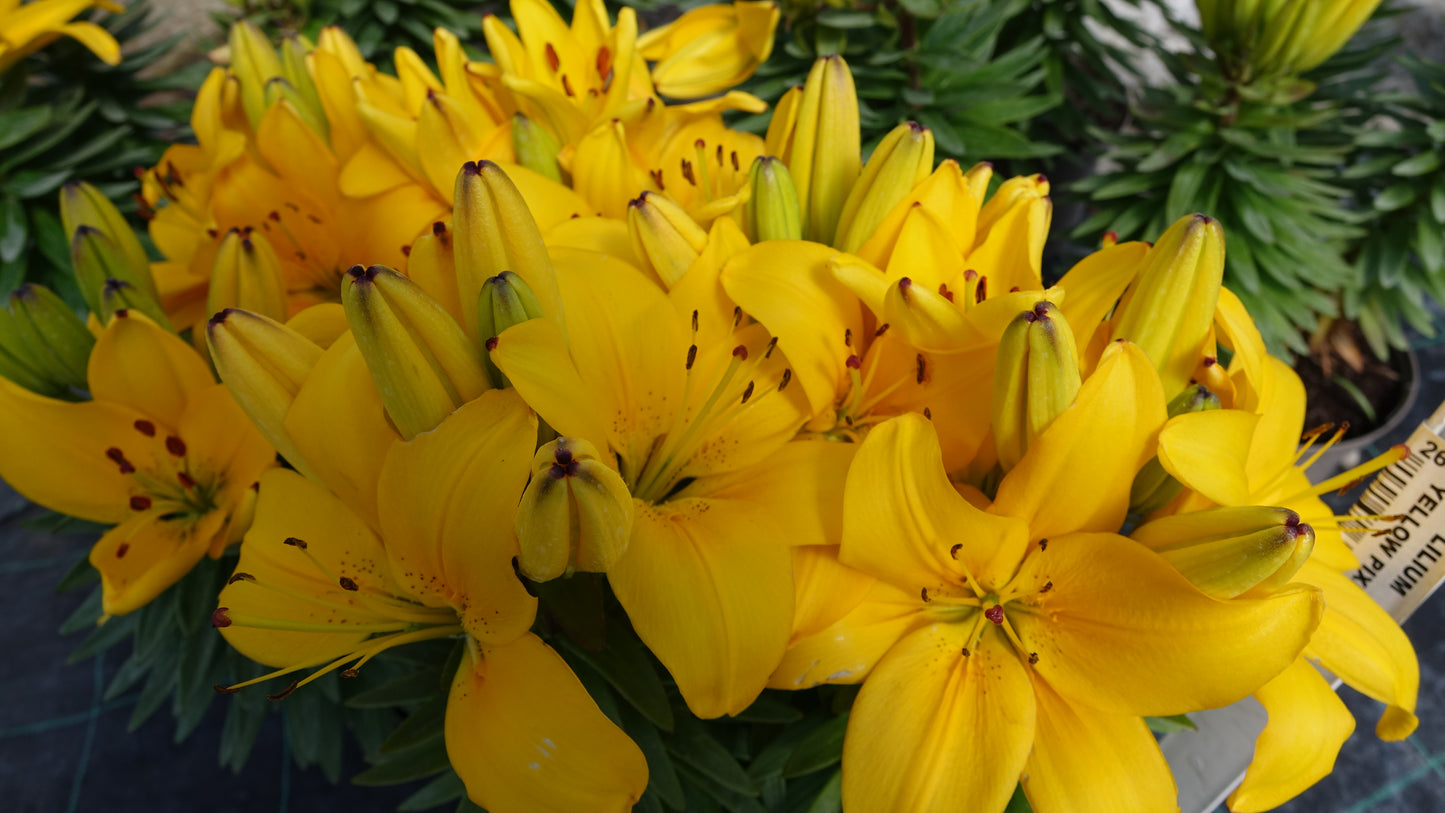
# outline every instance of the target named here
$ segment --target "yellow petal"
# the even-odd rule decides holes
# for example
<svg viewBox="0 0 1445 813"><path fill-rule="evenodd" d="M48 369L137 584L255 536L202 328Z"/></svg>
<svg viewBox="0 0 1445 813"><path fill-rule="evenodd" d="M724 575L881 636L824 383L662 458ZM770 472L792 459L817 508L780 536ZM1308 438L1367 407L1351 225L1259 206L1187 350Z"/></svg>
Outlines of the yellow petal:
<svg viewBox="0 0 1445 813"><path fill-rule="evenodd" d="M722 474L699 477L688 489L688 494L705 494L710 497L743 501L762 508L783 531L784 536L790 545L838 545L842 537L842 508L844 481L857 448L857 444L802 440L787 443L757 463Z"/></svg>
<svg viewBox="0 0 1445 813"><path fill-rule="evenodd" d="M956 812L965 799L968 810L1002 811L1013 793L1035 738L1035 702L1027 672L1000 632L990 628L968 657L963 655L969 625L937 623L919 630L900 641L875 667L853 705L843 752L843 801L846 809L861 811L910 811L914 813Z"/></svg>
<svg viewBox="0 0 1445 813"><path fill-rule="evenodd" d="M376 485L388 448L400 438L388 421L382 402L354 340L348 332L325 351L298 393L284 421L285 429L317 475L333 493L374 528L379 528L376 504Z"/></svg>
<svg viewBox="0 0 1445 813"><path fill-rule="evenodd" d="M561 435L585 439L600 449L611 448L601 420L603 411L589 395L595 398L571 361L566 341L554 323L544 319L532 319L520 323L504 331L490 351L490 357L531 407Z"/></svg>
<svg viewBox="0 0 1445 813"><path fill-rule="evenodd" d="M134 515L106 533L92 548L89 561L100 572L102 583L102 611L107 615L122 615L139 609L177 581L207 554L212 539L225 523L225 514L213 510L196 521L162 520L155 510Z"/></svg>
<svg viewBox="0 0 1445 813"><path fill-rule="evenodd" d="M871 587L866 586L859 592L857 606L833 622L794 642L768 682L771 688L792 690L809 688L826 683L855 684L863 682L882 657L899 641L912 632L935 621L927 613L921 612L923 605L917 593L906 592L885 582L873 581ZM850 576L845 584L856 589L856 578ZM851 570L835 564L835 570Z"/></svg>
<svg viewBox="0 0 1445 813"><path fill-rule="evenodd" d="M877 581L874 577L838 563L838 545L811 545L794 547L793 568L795 587L795 612L793 626L793 642L811 636L830 626L848 614L861 603L870 589Z"/></svg>
<svg viewBox="0 0 1445 813"><path fill-rule="evenodd" d="M1254 813L1273 809L1292 799L1331 772L1338 752L1355 728L1354 717L1325 679L1307 660L1301 658L1254 694L1268 712L1268 723L1256 741L1253 758L1242 783L1228 798L1228 808L1235 813Z"/></svg>
<svg viewBox="0 0 1445 813"><path fill-rule="evenodd" d="M1076 343L1082 348L1089 346L1095 332L1113 309L1133 278L1148 249L1148 244L1140 241L1133 241L1104 248L1089 255L1075 265L1058 281L1058 286L1069 292L1067 303L1061 308L1075 334Z"/></svg>
<svg viewBox="0 0 1445 813"><path fill-rule="evenodd" d="M396 593L399 589L390 578L383 546L364 522L324 488L289 470L275 469L262 476L254 521L242 544L236 571L253 576L255 580L234 579L219 593L218 604L234 613L292 622L334 624L335 632L320 632L262 629L233 624L220 630L228 642L248 658L273 667L323 663L355 650L370 632L347 632L347 627L391 621L367 609L327 575L350 577L366 587ZM307 544L305 552L283 541L294 536ZM308 554L327 570L312 564Z"/></svg>
<svg viewBox="0 0 1445 813"><path fill-rule="evenodd" d="M914 595L922 589L936 590L964 582L966 572L986 590L1003 587L1025 552L1028 533L1023 523L1012 517L991 515L976 508L954 490L942 465L941 450L931 422L919 415L907 414L878 425L867 436L850 469L844 496L841 562L885 580Z"/></svg>
<svg viewBox="0 0 1445 813"><path fill-rule="evenodd" d="M1020 463L1003 479L990 512L1024 519L1034 540L1079 530L1117 531L1128 509L1130 486L1136 473L1154 453L1155 439L1166 418L1163 393L1152 364L1134 344L1111 344L1093 375L1084 382L1074 405L1062 413L1029 447Z"/></svg>
<svg viewBox="0 0 1445 813"><path fill-rule="evenodd" d="M690 710L699 717L708 718L741 712L758 696L783 654L790 634L793 609L791 552L781 535L758 520L757 512L733 501L688 499L655 506L638 502L631 545L608 574L610 584L644 642L669 670Z"/></svg>
<svg viewBox="0 0 1445 813"><path fill-rule="evenodd" d="M1326 607L1323 617L1305 652L1305 656L1338 676L1355 690L1389 705L1376 727L1376 735L1387 741L1405 739L1419 724L1414 714L1419 683L1419 665L1413 646L1395 621L1372 599L1349 578L1311 560L1296 574L1296 580L1323 590Z"/></svg>
<svg viewBox="0 0 1445 813"><path fill-rule="evenodd" d="M88 367L88 378L92 396L98 401L111 401L129 406L163 423L173 426L178 422L189 398L200 390L210 388L215 382L205 362L188 344L139 314L117 317L101 334L92 352Z"/></svg>
<svg viewBox="0 0 1445 813"><path fill-rule="evenodd" d="M120 404L94 401L74 404L45 398L0 377L0 441L0 477L26 498L64 514L107 524L124 522L133 514L128 504L131 494L139 492L136 482L107 457L107 449L118 448L133 465L144 470L154 458L153 445L135 430L134 421L148 417Z"/></svg>
<svg viewBox="0 0 1445 813"><path fill-rule="evenodd" d="M528 594L510 564L518 551L511 518L525 486L536 441L537 419L513 390L491 390L459 408L433 430L391 448L381 472L378 493L380 520L392 568L405 588L434 606L449 604L459 610L465 630L484 644L505 644L523 634L535 619L536 599Z"/></svg>
<svg viewBox="0 0 1445 813"><path fill-rule="evenodd" d="M470 799L494 813L569 813L573 811L627 811L639 800L648 783L648 766L639 748L603 714L562 658L530 632L506 646L485 649L480 662L467 655L454 677L446 708L445 735L449 760L465 784Z"/></svg>
<svg viewBox="0 0 1445 813"><path fill-rule="evenodd" d="M1232 506L1248 504L1251 496L1248 485L1247 466L1249 450L1259 419L1255 414L1233 409L1217 409L1180 415L1169 420L1158 436L1158 458L1164 469L1186 486L1220 505Z"/></svg>
<svg viewBox="0 0 1445 813"><path fill-rule="evenodd" d="M1295 585L1266 599L1218 601L1203 595L1160 557L1139 544L1112 534L1072 534L1051 539L1027 558L1014 585L1055 586L1028 599L1035 611L1008 614L1026 650L1039 655L1034 668L1059 694L1098 709L1128 714L1162 716L1227 705L1249 694L1288 666L1307 643L1324 607L1317 590Z"/></svg>
<svg viewBox="0 0 1445 813"><path fill-rule="evenodd" d="M839 252L821 244L803 241L768 241L740 252L723 267L720 279L729 296L751 316L764 324L779 341L779 347L791 361L798 384L802 386L814 411L831 406L846 378L845 362L853 350L843 343L845 330L861 336L862 315L856 298L833 278L828 260Z"/></svg>
<svg viewBox="0 0 1445 813"><path fill-rule="evenodd" d="M80 42L106 64L115 65L119 63L121 56L120 45L108 31L92 23L80 21L64 24L53 30L57 32L73 38Z"/></svg>
<svg viewBox="0 0 1445 813"><path fill-rule="evenodd" d="M1113 813L1117 811L1178 811L1177 793L1173 777L1152 733L1140 717L1096 710L1058 695L1046 681L1036 676L1032 684L1037 705L1037 731L1022 782L1032 807L1040 812L1065 811L1080 813Z"/></svg>

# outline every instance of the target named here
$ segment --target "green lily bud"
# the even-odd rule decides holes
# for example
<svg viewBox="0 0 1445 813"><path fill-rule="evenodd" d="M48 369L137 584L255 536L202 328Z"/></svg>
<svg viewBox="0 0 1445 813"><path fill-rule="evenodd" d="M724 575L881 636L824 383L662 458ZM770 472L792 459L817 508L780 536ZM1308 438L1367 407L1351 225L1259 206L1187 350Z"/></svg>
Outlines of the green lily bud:
<svg viewBox="0 0 1445 813"><path fill-rule="evenodd" d="M293 467L309 477L314 474L284 426L284 419L302 386L322 354L322 348L295 330L266 316L241 310L226 309L214 314L208 322L206 336L211 358L221 379L237 402L267 440Z"/></svg>
<svg viewBox="0 0 1445 813"><path fill-rule="evenodd" d="M518 164L534 171L558 183L563 183L561 170L556 158L562 149L557 140L548 130L521 113L517 113L513 115L512 126L513 145Z"/></svg>
<svg viewBox="0 0 1445 813"><path fill-rule="evenodd" d="M848 196L839 219L834 245L845 252L855 253L874 232L887 214L918 184L925 180L933 170L934 138L931 130L913 121L899 125L886 135L874 151Z"/></svg>
<svg viewBox="0 0 1445 813"><path fill-rule="evenodd" d="M159 295L149 270L149 258L131 226L108 198L92 185L81 182L71 182L62 187L60 198L62 225L67 236L72 242L72 250L77 235L83 227L102 235L109 241L108 260L110 273L97 279L101 280L111 277L127 280L142 288L158 301ZM92 289L96 302L86 299L91 311L97 310L99 284ZM82 280L82 290L86 287Z"/></svg>
<svg viewBox="0 0 1445 813"><path fill-rule="evenodd" d="M708 234L678 205L660 194L645 192L628 203L627 224L632 244L638 257L644 261L669 290L676 285L705 248Z"/></svg>
<svg viewBox="0 0 1445 813"><path fill-rule="evenodd" d="M506 271L513 271L527 282L546 315L560 320L560 297L549 257L538 227L518 189L497 165L489 161L469 162L462 167L457 177L454 196L453 249L459 300L467 310L464 327L467 334L480 342L486 340L478 332L478 315L474 307L485 281Z"/></svg>
<svg viewBox="0 0 1445 813"><path fill-rule="evenodd" d="M1218 221L1197 213L1177 220L1148 252L1140 271L1120 305L1112 338L1129 340L1139 346L1157 367L1166 397L1172 397L1186 386L1196 366L1213 321L1223 276L1225 243L1223 230Z"/></svg>
<svg viewBox="0 0 1445 813"><path fill-rule="evenodd" d="M1184 485L1166 471L1157 456L1148 461L1137 474L1131 488L1130 503L1130 513L1147 514L1165 506L1182 491ZM1169 419L1180 415L1222 408L1220 398L1203 385L1195 384L1188 387L1168 403L1167 412Z"/></svg>
<svg viewBox="0 0 1445 813"><path fill-rule="evenodd" d="M298 110L309 111L310 115L302 115L308 124L318 125L314 129L323 140L329 141L329 122L325 115L319 92L306 65L306 56L313 49L310 43L296 36L288 36L283 40L280 50L282 76L299 100Z"/></svg>
<svg viewBox="0 0 1445 813"><path fill-rule="evenodd" d="M514 516L520 551L516 566L531 581L544 582L575 571L606 572L626 549L630 537L634 513L632 497L619 474L601 462L593 445L585 440L562 437L541 446L534 457L531 478Z"/></svg>
<svg viewBox="0 0 1445 813"><path fill-rule="evenodd" d="M507 271L486 281L483 286L478 307L479 334L484 340L484 347L490 346L491 340L510 327L528 320L542 317L541 307L531 289L521 277L511 271ZM483 356L488 376L494 387L501 388L509 387L510 383L502 372L491 362L489 350L484 350Z"/></svg>
<svg viewBox="0 0 1445 813"><path fill-rule="evenodd" d="M389 416L405 440L433 428L458 407L490 388L480 352L441 305L426 294L418 285L384 266L352 267L343 281L342 297L347 320Z"/></svg>
<svg viewBox="0 0 1445 813"><path fill-rule="evenodd" d="M258 127L267 107L267 85L271 79L284 76L282 62L266 36L252 23L242 20L232 25L228 39L231 61L231 72L239 81L242 106L252 127Z"/></svg>
<svg viewBox="0 0 1445 813"><path fill-rule="evenodd" d="M158 303L130 282L122 279L111 278L104 281L100 289L99 309L95 312L101 324L107 324L120 311L134 311L145 315L167 330L174 331L173 327Z"/></svg>
<svg viewBox="0 0 1445 813"><path fill-rule="evenodd" d="M1229 599L1253 589L1267 591L1287 584L1311 554L1315 532L1294 512L1284 508L1247 506L1217 508L1165 517L1138 527L1130 537L1158 553L1203 592L1219 599Z"/></svg>
<svg viewBox="0 0 1445 813"><path fill-rule="evenodd" d="M850 71L842 56L819 58L812 68L802 91L790 101L788 115L774 115L766 140L767 150L785 161L794 179L807 238L825 244L832 244L844 203L860 173L860 136L857 91Z"/></svg>
<svg viewBox="0 0 1445 813"><path fill-rule="evenodd" d="M1033 308L1018 315L1006 328L1000 342L995 370L992 414L995 444L1000 465L1006 473L1021 460L1030 444L1066 409L1073 404L1082 383L1077 349L1073 333L1061 311L1052 302L1040 301Z"/></svg>
<svg viewBox="0 0 1445 813"><path fill-rule="evenodd" d="M750 194L742 209L743 228L749 240L754 243L777 239L800 240L804 234L797 191L785 162L770 156L759 156L750 168L749 181Z"/></svg>
<svg viewBox="0 0 1445 813"><path fill-rule="evenodd" d="M284 276L279 260L263 235L247 230L232 229L224 236L218 248L207 293L207 313L214 314L229 308L247 310L279 321L286 319L289 307Z"/></svg>
<svg viewBox="0 0 1445 813"><path fill-rule="evenodd" d="M87 369L89 357L96 341L83 322L59 296L43 286L26 283L9 296L9 307L24 348L34 362L33 366L44 372L62 389L84 390L87 386Z"/></svg>

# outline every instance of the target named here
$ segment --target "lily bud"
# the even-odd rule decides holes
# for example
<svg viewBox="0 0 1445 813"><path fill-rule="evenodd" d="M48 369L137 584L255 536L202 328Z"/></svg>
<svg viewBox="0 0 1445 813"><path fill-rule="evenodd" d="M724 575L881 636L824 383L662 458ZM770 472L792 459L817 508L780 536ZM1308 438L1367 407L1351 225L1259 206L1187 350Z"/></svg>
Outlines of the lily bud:
<svg viewBox="0 0 1445 813"><path fill-rule="evenodd" d="M518 189L497 165L489 161L466 162L457 176L454 201L454 261L456 269L459 301L467 308L478 302L484 281L511 270L525 280L535 294L544 312L551 318L559 319L559 295L550 260L539 229ZM468 335L483 340L478 331L478 314L468 309L464 326Z"/></svg>
<svg viewBox="0 0 1445 813"><path fill-rule="evenodd" d="M776 157L762 156L755 160L750 170L749 181L750 193L742 208L742 226L749 240L754 243L777 239L802 240L803 229L797 190L785 163Z"/></svg>
<svg viewBox="0 0 1445 813"><path fill-rule="evenodd" d="M121 279L111 278L104 281L100 289L99 307L95 312L101 324L107 324L120 311L133 311L144 314L166 330L175 331L158 302L131 283Z"/></svg>
<svg viewBox="0 0 1445 813"><path fill-rule="evenodd" d="M708 234L677 204L658 194L645 192L629 203L627 218L628 231L636 255L646 263L669 290L677 284L706 246Z"/></svg>
<svg viewBox="0 0 1445 813"><path fill-rule="evenodd" d="M35 362L30 366L37 368L62 389L84 390L87 386L87 366L95 338L71 308L52 291L40 285L24 284L9 296L9 309L26 355Z"/></svg>
<svg viewBox="0 0 1445 813"><path fill-rule="evenodd" d="M1167 471L1157 456L1148 461L1135 477L1130 493L1130 513L1148 514L1166 505L1183 490L1183 485ZM1167 404L1167 413L1169 418L1221 408L1221 401L1212 391L1203 385L1195 384L1188 387Z"/></svg>
<svg viewBox="0 0 1445 813"><path fill-rule="evenodd" d="M601 462L593 445L586 440L562 437L541 446L534 457L531 478L515 513L515 527L521 551L516 566L531 581L544 582L575 571L606 572L626 549L630 537L634 513L632 497L619 474Z"/></svg>
<svg viewBox="0 0 1445 813"><path fill-rule="evenodd" d="M303 116L308 124L316 123L320 128L314 131L324 140L329 141L329 123L317 88L306 63L307 54L312 50L311 44L296 36L288 36L283 41L279 50L282 68L282 75L300 101L298 109L310 111L313 116Z"/></svg>
<svg viewBox="0 0 1445 813"><path fill-rule="evenodd" d="M516 113L513 117L511 130L515 155L519 164L559 183L563 182L560 167L556 159L562 148L556 138L549 131L521 113Z"/></svg>
<svg viewBox="0 0 1445 813"><path fill-rule="evenodd" d="M1113 335L1114 339L1125 339L1138 345L1157 367L1166 396L1172 396L1184 388L1197 365L1212 324L1222 282L1225 246L1223 230L1217 220L1196 213L1177 220L1148 252L1140 272L1118 308Z"/></svg>
<svg viewBox="0 0 1445 813"><path fill-rule="evenodd" d="M1073 404L1082 383L1077 350L1073 333L1061 311L1052 302L1040 301L1031 310L1021 313L1006 328L1000 342L995 369L992 413L995 444L1000 465L1006 473L1022 459L1029 445L1066 409Z"/></svg>
<svg viewBox="0 0 1445 813"><path fill-rule="evenodd" d="M490 388L480 352L442 306L411 281L384 266L358 267L352 267L343 281L342 297L348 323L389 416L405 440L433 428L458 407Z"/></svg>
<svg viewBox="0 0 1445 813"><path fill-rule="evenodd" d="M214 314L231 307L245 310L276 320L285 320L289 309L285 280L279 260L263 235L247 230L231 229L223 238L218 248L207 293L207 313Z"/></svg>
<svg viewBox="0 0 1445 813"><path fill-rule="evenodd" d="M159 296L149 269L149 258L131 226L105 195L89 183L71 182L63 186L60 195L60 209L64 232L73 243L82 226L103 235L112 245L111 252L114 256L109 276L127 280L142 287L158 300ZM96 310L95 304L86 299L92 311Z"/></svg>
<svg viewBox="0 0 1445 813"><path fill-rule="evenodd" d="M807 239L831 245L848 195L859 175L861 142L856 88L847 64L840 55L817 59L808 77L796 108L796 124L783 157L795 182Z"/></svg>
<svg viewBox="0 0 1445 813"><path fill-rule="evenodd" d="M933 172L934 142L932 131L915 122L907 122L896 127L879 143L849 194L839 219L834 244L844 252L854 253L863 245L898 202L902 201L915 186L927 178Z"/></svg>
<svg viewBox="0 0 1445 813"><path fill-rule="evenodd" d="M258 127L267 107L266 90L268 82L273 78L284 76L281 61L268 39L256 26L244 19L232 25L228 39L231 61L231 73L238 78L242 106L252 127Z"/></svg>
<svg viewBox="0 0 1445 813"><path fill-rule="evenodd" d="M323 352L321 347L297 331L271 318L242 310L226 309L214 314L209 320L206 336L211 358L222 381L238 404L266 439L297 470L312 477L310 466L300 453L284 426L284 420L296 396Z"/></svg>
<svg viewBox="0 0 1445 813"><path fill-rule="evenodd" d="M318 100L315 106L285 77L277 76L267 81L264 96L266 108L282 103L289 104L303 123L323 140L329 139L329 124Z"/></svg>
<svg viewBox="0 0 1445 813"><path fill-rule="evenodd" d="M530 288L522 278L513 272L507 271L486 281L483 286L478 309L479 331L485 343L512 326L531 319L542 317L540 305ZM484 350L483 356L489 379L494 387L500 388L509 387L510 383L505 376L490 360L490 351Z"/></svg>
<svg viewBox="0 0 1445 813"><path fill-rule="evenodd" d="M1203 592L1218 599L1229 599L1256 588L1268 590L1287 584L1308 558L1314 543L1314 530L1294 512L1284 508L1247 506L1217 508L1165 517L1140 526L1131 537L1158 553Z"/></svg>

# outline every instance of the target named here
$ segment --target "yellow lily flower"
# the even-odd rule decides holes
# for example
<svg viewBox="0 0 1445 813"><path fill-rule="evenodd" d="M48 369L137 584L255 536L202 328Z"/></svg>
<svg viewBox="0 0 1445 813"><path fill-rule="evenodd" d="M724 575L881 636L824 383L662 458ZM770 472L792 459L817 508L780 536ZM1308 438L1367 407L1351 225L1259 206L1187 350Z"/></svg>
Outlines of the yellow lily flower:
<svg viewBox="0 0 1445 813"><path fill-rule="evenodd" d="M222 385L216 384L205 362L186 343L137 314L121 311L100 334L89 360L87 374L92 401L74 404L37 395L0 379L0 404L8 418L0 428L0 476L29 499L63 513L113 526L94 546L89 559L102 576L102 609L105 616L125 614L140 608L187 573L205 555L217 556L245 530L253 486L262 472L274 465L274 453Z"/></svg>
<svg viewBox="0 0 1445 813"><path fill-rule="evenodd" d="M674 21L644 34L637 39L637 49L645 59L658 62L652 72L653 83L661 94L674 98L693 99L721 93L747 80L771 54L780 10L772 0L735 0L731 5L718 3L690 10Z"/></svg>
<svg viewBox="0 0 1445 813"><path fill-rule="evenodd" d="M691 711L703 718L738 713L755 699L787 646L793 618L792 546L832 544L842 474L852 446L791 440L808 416L805 397L793 381L785 350L759 324L747 324L708 291L690 308L685 289L668 296L640 270L602 254L552 250L567 340L552 319L529 319L504 331L489 346L490 358L546 423L564 436L589 441L601 461L614 461L633 501L634 520L629 545L606 575L639 635L671 673Z"/></svg>
<svg viewBox="0 0 1445 813"><path fill-rule="evenodd" d="M1197 0L1203 31L1212 48L1232 71L1239 71L1245 79L1298 75L1322 63L1340 49L1369 18L1379 4L1378 0L1214 0Z"/></svg>
<svg viewBox="0 0 1445 813"><path fill-rule="evenodd" d="M537 420L514 392L492 391L463 406L434 430L407 442L372 448L377 524L370 524L323 487L291 471L279 470L262 477L254 524L243 543L236 573L220 594L213 622L232 645L256 661L282 668L226 690L319 666L282 695L336 668L349 676L385 649L417 641L463 635L468 647L451 685L444 721L448 755L472 800L492 811L629 810L647 785L647 766L639 748L602 714L563 659L530 631L537 604L514 575L511 561L518 551L510 517L523 491L536 438ZM342 412L357 406L334 395L332 403Z"/></svg>
<svg viewBox="0 0 1445 813"><path fill-rule="evenodd" d="M78 14L89 9L97 8L118 14L124 11L124 7L109 0L34 0L25 4L18 0L0 0L0 75L24 58L63 36L74 37L106 64L114 65L120 62L120 45L104 28L89 22L71 20Z"/></svg>
<svg viewBox="0 0 1445 813"><path fill-rule="evenodd" d="M1161 387L1146 356L1132 345L1111 346L1074 404L1045 431L1001 483L996 501L949 482L932 425L920 416L905 415L874 428L855 458L845 490L841 562L879 579L866 598L840 622L793 645L771 685L799 689L822 682L863 684L850 716L843 754L843 804L857 810L1003 810L1020 780L1035 810L1161 810L1176 806L1175 784L1141 715L1174 714L1233 702L1287 668L1319 621L1322 601L1314 588L1295 587L1268 598L1221 602L1198 591L1157 555L1115 534L1122 521L1134 472L1146 461L1163 416Z"/></svg>

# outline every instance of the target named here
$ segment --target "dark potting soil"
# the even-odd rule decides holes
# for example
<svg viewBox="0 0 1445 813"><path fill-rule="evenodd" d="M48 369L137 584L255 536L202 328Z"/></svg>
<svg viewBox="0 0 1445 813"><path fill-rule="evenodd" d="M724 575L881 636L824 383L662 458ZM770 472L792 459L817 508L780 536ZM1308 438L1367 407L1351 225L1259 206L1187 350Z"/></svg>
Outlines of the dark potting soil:
<svg viewBox="0 0 1445 813"><path fill-rule="evenodd" d="M1296 359L1294 368L1304 384L1307 400L1305 423L1306 430L1326 424L1350 423L1346 439L1364 435L1385 423L1397 406L1406 398L1409 387L1409 362L1405 353L1394 349L1389 359L1382 361L1366 351L1362 370L1356 371L1336 354L1330 360L1330 374L1326 374L1319 360L1313 356L1301 356ZM1375 409L1375 418L1371 419L1349 390L1337 383L1336 378L1342 378L1352 383Z"/></svg>

